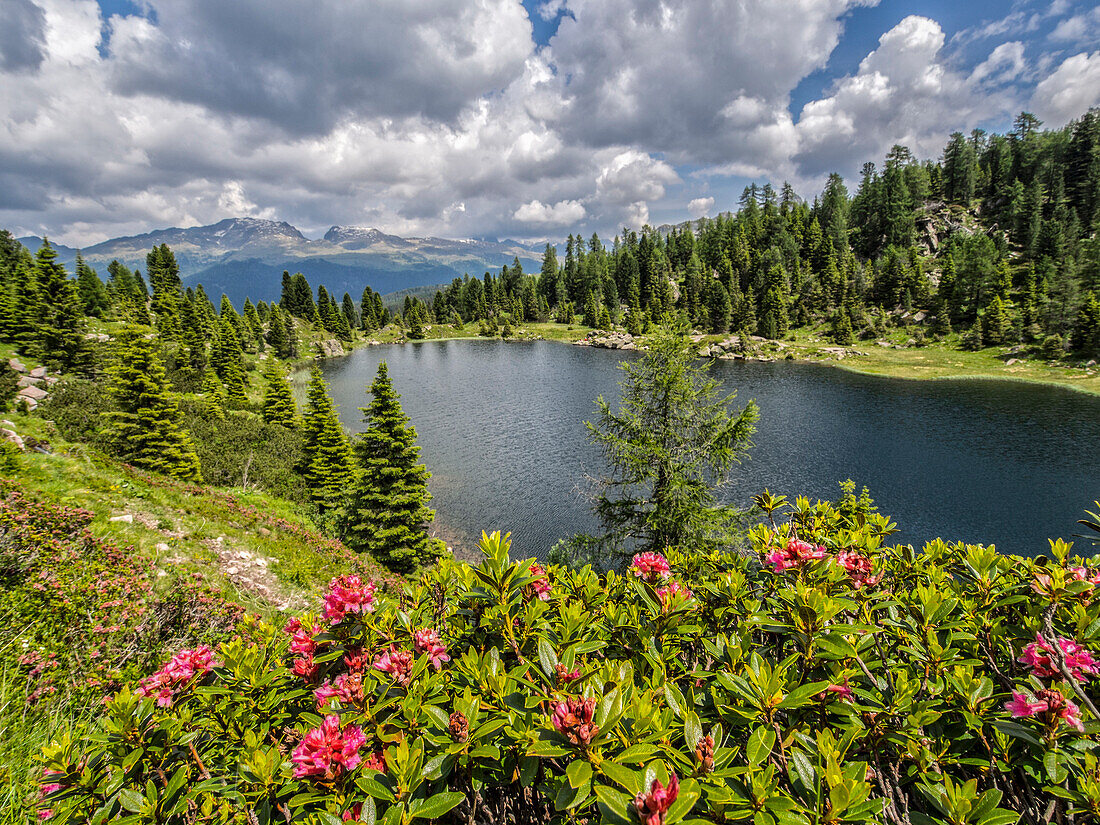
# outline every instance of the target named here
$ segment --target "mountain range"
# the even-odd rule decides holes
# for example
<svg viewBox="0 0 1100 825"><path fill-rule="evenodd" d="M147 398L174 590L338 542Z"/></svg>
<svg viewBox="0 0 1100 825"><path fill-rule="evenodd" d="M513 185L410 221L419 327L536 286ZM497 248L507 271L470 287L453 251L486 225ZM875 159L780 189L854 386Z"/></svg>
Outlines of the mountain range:
<svg viewBox="0 0 1100 825"><path fill-rule="evenodd" d="M162 229L139 235L115 238L80 250L86 262L105 278L107 264L116 259L132 269L145 270L145 257L152 247L167 244L175 254L185 286L201 284L215 302L223 292L239 306L245 298L270 301L279 299L283 271L302 272L314 286L322 284L338 298L346 291L357 301L366 285L382 294L448 282L467 273L476 277L519 259L526 271L538 271L544 248L509 240L454 240L432 237L403 238L371 228L332 226L321 239L309 239L290 223L252 218L230 218L209 226ZM54 244L60 261L73 271L77 249ZM41 238L30 236L18 239L33 252L41 245Z"/></svg>

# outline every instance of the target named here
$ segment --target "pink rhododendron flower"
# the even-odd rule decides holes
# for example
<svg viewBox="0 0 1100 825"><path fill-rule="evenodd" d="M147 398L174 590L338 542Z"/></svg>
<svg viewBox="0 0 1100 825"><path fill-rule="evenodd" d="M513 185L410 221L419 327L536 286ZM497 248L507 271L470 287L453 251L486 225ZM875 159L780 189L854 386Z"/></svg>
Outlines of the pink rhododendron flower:
<svg viewBox="0 0 1100 825"><path fill-rule="evenodd" d="M532 563L530 567L530 575L536 577L535 581L529 584L525 590L529 589L531 595L542 601L547 601L550 599L552 588L545 570L537 563Z"/></svg>
<svg viewBox="0 0 1100 825"><path fill-rule="evenodd" d="M344 662L350 671L355 672L361 672L367 670L371 665L370 657L359 647L350 647L345 651Z"/></svg>
<svg viewBox="0 0 1100 825"><path fill-rule="evenodd" d="M1078 706L1064 697L1058 690L1040 690L1032 700L1022 692L1014 691L1012 699L1003 706L1015 718L1035 717L1052 727L1062 723L1084 733L1084 727L1080 717L1080 711Z"/></svg>
<svg viewBox="0 0 1100 825"><path fill-rule="evenodd" d="M1087 681L1088 677L1100 673L1100 665L1091 652L1079 645L1073 639L1063 638L1056 640L1064 659L1067 670L1079 681ZM1035 642L1026 646L1022 655L1016 660L1032 669L1035 675L1041 678L1054 678L1060 676L1051 657L1053 649L1038 632Z"/></svg>
<svg viewBox="0 0 1100 825"><path fill-rule="evenodd" d="M1081 567L1067 568L1068 577L1070 581L1084 581L1089 583L1095 587L1100 585L1100 571L1090 573L1087 568Z"/></svg>
<svg viewBox="0 0 1100 825"><path fill-rule="evenodd" d="M636 576L652 584L659 579L667 579L671 573L671 569L665 557L659 553L651 552L643 552L632 557L631 572Z"/></svg>
<svg viewBox="0 0 1100 825"><path fill-rule="evenodd" d="M414 645L417 653L427 653L436 672L440 670L442 663L451 661L446 648L442 643L438 633L433 629L421 629L414 632Z"/></svg>
<svg viewBox="0 0 1100 825"><path fill-rule="evenodd" d="M849 686L847 677L842 684L832 684L826 687L819 698L828 698L830 694L837 696L844 701L849 702L853 701L854 696L853 692Z"/></svg>
<svg viewBox="0 0 1100 825"><path fill-rule="evenodd" d="M666 612L670 610L674 603L683 603L693 598L692 591L678 581L671 581L669 584L661 588L656 591L661 603L663 612Z"/></svg>
<svg viewBox="0 0 1100 825"><path fill-rule="evenodd" d="M565 665L558 663L555 669L556 682L559 687L564 686L580 678L581 674L579 669L568 669Z"/></svg>
<svg viewBox="0 0 1100 825"><path fill-rule="evenodd" d="M192 650L183 650L178 653L157 672L142 680L140 687L134 692L141 696L157 698L157 704L162 707L168 707L172 705L177 692L194 678L203 676L212 670L213 662L213 653L208 646L204 645Z"/></svg>
<svg viewBox="0 0 1100 825"><path fill-rule="evenodd" d="M667 786L663 785L658 779L654 778L648 794L639 794L635 799L634 803L637 815L642 825L664 825L668 811L677 798L679 789L679 781L675 772L670 778Z"/></svg>
<svg viewBox="0 0 1100 825"><path fill-rule="evenodd" d="M873 586L881 580L881 574L877 576L872 575L872 565L870 560L859 554L845 550L840 550L837 555L837 562L846 569L853 585L858 588L867 585Z"/></svg>
<svg viewBox="0 0 1100 825"><path fill-rule="evenodd" d="M411 677L410 673L414 659L410 652L400 650L395 645L391 645L390 649L377 657L373 665L374 669L389 674L399 685L408 686Z"/></svg>
<svg viewBox="0 0 1100 825"><path fill-rule="evenodd" d="M317 709L321 710L334 699L346 704L359 705L364 698L362 675L358 673L341 674L333 683L326 682L316 689L314 693Z"/></svg>
<svg viewBox="0 0 1100 825"><path fill-rule="evenodd" d="M289 647L290 652L299 655L313 655L320 645L314 639L322 632L321 626L315 623L309 628L303 625L298 618L292 618L284 628L284 632L291 636L291 641Z"/></svg>
<svg viewBox="0 0 1100 825"><path fill-rule="evenodd" d="M295 659L292 665L292 672L309 682L315 681L319 675L321 670L321 665L315 662L312 653L310 653Z"/></svg>
<svg viewBox="0 0 1100 825"><path fill-rule="evenodd" d="M342 814L342 821L347 822L353 822L360 821L362 816L362 807L361 803L355 803L346 811Z"/></svg>
<svg viewBox="0 0 1100 825"><path fill-rule="evenodd" d="M309 731L292 753L295 779L316 776L331 780L354 769L361 761L358 751L366 744L366 738L358 725L349 725L341 731L339 716L327 715L320 727Z"/></svg>
<svg viewBox="0 0 1100 825"><path fill-rule="evenodd" d="M570 698L557 704L552 713L552 723L556 730L574 745L588 745L598 733L599 727L592 722L596 703L595 699Z"/></svg>
<svg viewBox="0 0 1100 825"><path fill-rule="evenodd" d="M362 763L363 770L375 771L380 772L385 772L386 768L383 752L379 749L369 753L366 759Z"/></svg>
<svg viewBox="0 0 1100 825"><path fill-rule="evenodd" d="M340 624L347 615L373 612L375 587L372 581L364 583L358 575L345 575L333 579L330 583L329 591L324 598L322 617L332 625Z"/></svg>
<svg viewBox="0 0 1100 825"><path fill-rule="evenodd" d="M774 549L766 558L767 562L772 565L775 572L780 573L792 568L800 567L807 562L819 560L825 558L827 553L823 546L817 546L792 538L783 549Z"/></svg>

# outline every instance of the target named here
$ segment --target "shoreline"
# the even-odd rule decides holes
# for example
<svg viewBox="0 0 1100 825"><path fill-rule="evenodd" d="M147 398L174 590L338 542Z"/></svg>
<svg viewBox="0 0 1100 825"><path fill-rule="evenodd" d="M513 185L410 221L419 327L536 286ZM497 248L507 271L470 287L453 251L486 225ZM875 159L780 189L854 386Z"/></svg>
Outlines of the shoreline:
<svg viewBox="0 0 1100 825"><path fill-rule="evenodd" d="M975 372L959 371L943 365L914 363L915 359L937 351L956 357L973 357L987 351L976 353L929 347L917 349L893 349L884 351L895 354L912 352L912 356L902 355L898 361L892 362L866 355L850 355L846 357L814 357L822 348L797 341L785 345L802 351L785 351L793 357L786 358L783 350L777 350L774 357L755 359L765 362L791 361L797 363L814 364L841 369L852 373L874 377L912 381L951 381L970 380L1014 382L1061 388L1100 398L1100 375L1054 377L1007 374L1003 371L979 369ZM458 335L402 341L357 341L342 355L318 356L294 368L295 373L307 371L314 362L347 357L361 348L376 346L458 341L498 341L504 343L525 343L542 341L573 346L588 333L583 330L574 328L575 336L566 335L551 338L543 336L508 339L485 337L474 335ZM1040 368L1046 363L1022 358L1019 363L1032 368ZM938 372L930 375L911 374L920 368ZM721 338L721 336L706 336L703 343L709 338ZM1091 386L1082 386L1081 381L1090 382ZM605 347L591 347L595 349L612 349Z"/></svg>

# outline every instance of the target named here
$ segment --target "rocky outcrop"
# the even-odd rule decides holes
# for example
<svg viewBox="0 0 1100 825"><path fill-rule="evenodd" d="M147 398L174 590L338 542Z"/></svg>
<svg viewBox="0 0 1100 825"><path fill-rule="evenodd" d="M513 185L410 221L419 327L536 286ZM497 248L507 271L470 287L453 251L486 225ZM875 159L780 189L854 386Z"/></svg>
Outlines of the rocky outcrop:
<svg viewBox="0 0 1100 825"><path fill-rule="evenodd" d="M633 335L625 332L613 332L593 331L580 340L574 342L575 345L618 350L633 350L637 349Z"/></svg>
<svg viewBox="0 0 1100 825"><path fill-rule="evenodd" d="M316 347L320 355L327 358L331 357L344 356L346 352L341 342L335 339L329 339L317 342Z"/></svg>

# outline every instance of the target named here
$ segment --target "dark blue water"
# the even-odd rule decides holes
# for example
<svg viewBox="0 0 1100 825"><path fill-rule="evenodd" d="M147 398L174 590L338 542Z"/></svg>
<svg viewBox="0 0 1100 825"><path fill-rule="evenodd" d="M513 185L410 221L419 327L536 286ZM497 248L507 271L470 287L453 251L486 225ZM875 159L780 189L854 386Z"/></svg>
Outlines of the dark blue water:
<svg viewBox="0 0 1100 825"><path fill-rule="evenodd" d="M1075 523L1100 495L1100 398L1044 386L992 380L912 381L865 376L813 364L719 362L713 369L741 402L755 398L761 415L750 459L738 468L725 498L743 504L766 487L775 493L837 499L840 481L850 478L869 488L881 511L893 517L901 530L896 540L918 544L935 537L996 545L1002 551L1033 555L1047 550L1047 538L1081 532ZM371 347L323 364L324 373L345 425L360 432L368 386L383 359L418 432L423 458L431 472L438 533L459 546L473 546L482 531L512 531L516 552L540 556L560 537L597 529L587 498L588 478L601 472L600 454L586 442L585 419L594 419L596 395L617 400L618 363L631 354L544 342L516 343L471 340Z"/></svg>

